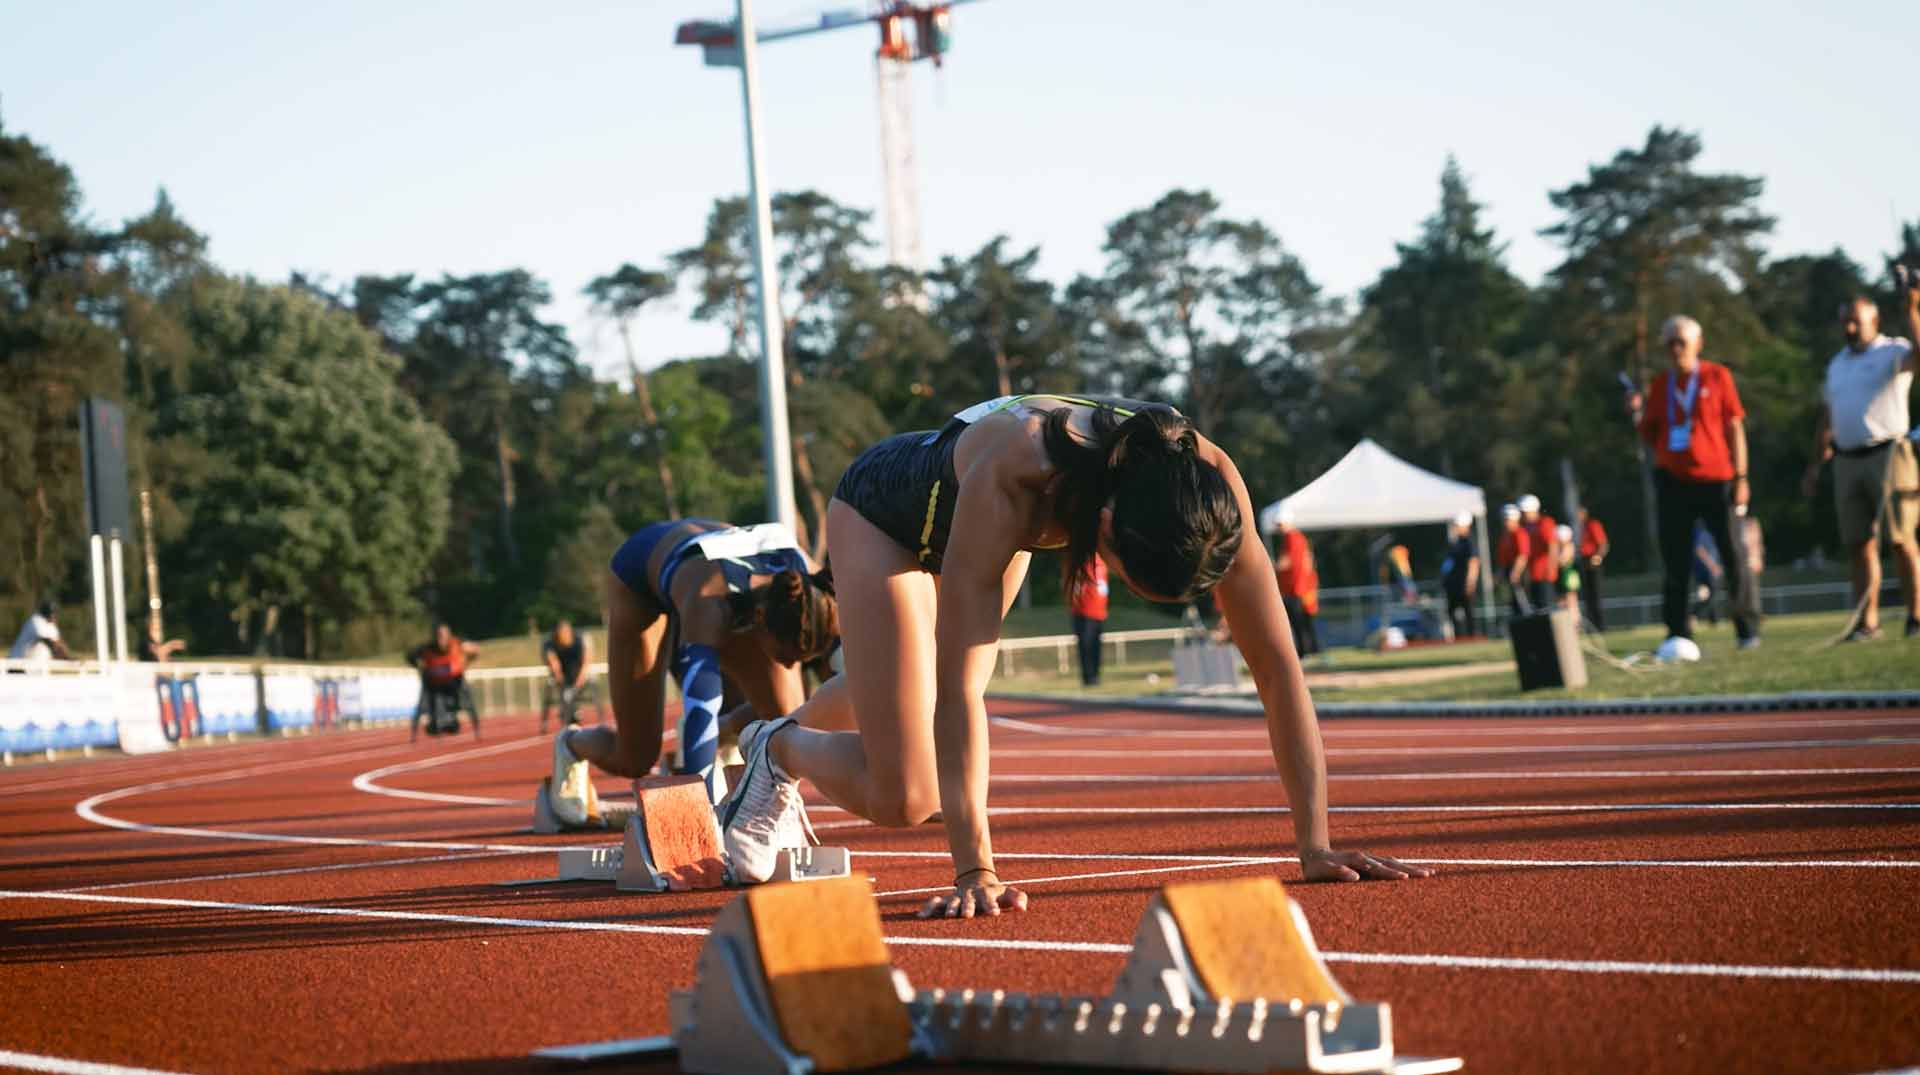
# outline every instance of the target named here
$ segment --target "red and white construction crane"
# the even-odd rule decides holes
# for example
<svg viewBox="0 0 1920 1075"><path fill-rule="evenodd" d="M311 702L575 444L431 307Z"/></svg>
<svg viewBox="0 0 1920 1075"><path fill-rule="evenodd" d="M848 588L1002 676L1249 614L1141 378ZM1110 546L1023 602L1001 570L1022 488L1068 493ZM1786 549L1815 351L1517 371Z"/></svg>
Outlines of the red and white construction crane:
<svg viewBox="0 0 1920 1075"><path fill-rule="evenodd" d="M906 0L873 0L867 7L829 11L803 22L758 29L754 40L760 44L870 24L878 26L880 44L875 53L876 89L885 189L888 262L915 270L923 267L919 214L919 179L912 128L910 67L915 61L930 60L939 67L951 44L951 8L974 0L945 0L917 3ZM678 26L675 44L701 46L707 65L738 66L741 62L737 21L692 20Z"/></svg>

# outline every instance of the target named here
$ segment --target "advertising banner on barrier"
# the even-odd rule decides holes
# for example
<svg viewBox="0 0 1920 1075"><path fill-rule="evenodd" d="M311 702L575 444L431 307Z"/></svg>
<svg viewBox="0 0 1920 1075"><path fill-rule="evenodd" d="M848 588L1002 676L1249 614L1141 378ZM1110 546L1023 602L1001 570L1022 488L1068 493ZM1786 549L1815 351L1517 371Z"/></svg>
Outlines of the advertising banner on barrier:
<svg viewBox="0 0 1920 1075"><path fill-rule="evenodd" d="M203 673L194 677L198 704L200 729L205 734L252 733L260 731L257 680L252 673Z"/></svg>
<svg viewBox="0 0 1920 1075"><path fill-rule="evenodd" d="M402 721L410 719L418 705L420 689L418 676L411 672L390 674L366 674L357 679L362 719L368 721ZM342 708L344 713L346 706L343 699Z"/></svg>
<svg viewBox="0 0 1920 1075"><path fill-rule="evenodd" d="M52 675L0 676L0 749L12 753L85 747L109 747L117 745L120 710L120 681L116 676L95 674Z"/></svg>
<svg viewBox="0 0 1920 1075"><path fill-rule="evenodd" d="M123 666L119 687L117 744L123 752L134 754L154 753L171 749L174 743L162 723L161 695L157 689L153 666L134 664Z"/></svg>
<svg viewBox="0 0 1920 1075"><path fill-rule="evenodd" d="M271 672L262 676L266 729L271 730L293 727L311 727L315 721L315 691L313 678L305 673Z"/></svg>

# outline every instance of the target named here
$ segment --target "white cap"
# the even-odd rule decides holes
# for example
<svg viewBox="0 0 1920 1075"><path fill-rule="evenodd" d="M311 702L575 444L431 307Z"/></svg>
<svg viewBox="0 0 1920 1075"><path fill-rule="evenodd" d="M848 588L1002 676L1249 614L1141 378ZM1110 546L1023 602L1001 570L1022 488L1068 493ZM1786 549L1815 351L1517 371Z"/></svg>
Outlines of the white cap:
<svg viewBox="0 0 1920 1075"><path fill-rule="evenodd" d="M1471 527L1473 522L1473 516L1470 512L1462 511L1454 516L1452 523L1455 527L1465 530Z"/></svg>
<svg viewBox="0 0 1920 1075"><path fill-rule="evenodd" d="M1503 506L1502 511L1503 518L1512 519L1520 517L1522 511L1514 504L1510 503Z"/></svg>
<svg viewBox="0 0 1920 1075"><path fill-rule="evenodd" d="M1566 544L1571 542L1573 538L1573 532L1570 526L1562 524L1557 526L1556 531L1556 541L1562 544Z"/></svg>
<svg viewBox="0 0 1920 1075"><path fill-rule="evenodd" d="M1290 503L1282 502L1275 513L1275 527L1292 527L1295 516L1294 509Z"/></svg>
<svg viewBox="0 0 1920 1075"><path fill-rule="evenodd" d="M1524 513L1538 512L1541 506L1538 497L1528 493L1517 500L1518 508Z"/></svg>

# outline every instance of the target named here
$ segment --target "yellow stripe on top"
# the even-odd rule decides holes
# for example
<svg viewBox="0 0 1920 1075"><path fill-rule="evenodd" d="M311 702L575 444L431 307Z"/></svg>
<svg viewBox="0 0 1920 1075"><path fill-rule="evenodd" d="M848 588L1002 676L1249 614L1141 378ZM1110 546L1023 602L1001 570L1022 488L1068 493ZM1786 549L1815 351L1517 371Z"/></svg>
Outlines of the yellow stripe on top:
<svg viewBox="0 0 1920 1075"><path fill-rule="evenodd" d="M920 539L921 548L917 558L924 564L932 554L930 540L934 529L941 484L941 479L936 479L931 486L925 519Z"/></svg>

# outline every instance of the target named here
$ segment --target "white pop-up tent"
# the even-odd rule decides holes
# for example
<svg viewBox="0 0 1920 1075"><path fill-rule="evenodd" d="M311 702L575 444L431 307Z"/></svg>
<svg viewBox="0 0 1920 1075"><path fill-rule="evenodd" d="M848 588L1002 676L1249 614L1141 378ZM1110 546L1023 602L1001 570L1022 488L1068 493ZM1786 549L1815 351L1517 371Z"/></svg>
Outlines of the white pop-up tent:
<svg viewBox="0 0 1920 1075"><path fill-rule="evenodd" d="M1284 513L1292 526L1303 531L1364 528L1426 523L1447 523L1462 512L1474 516L1481 566L1480 577L1483 602L1491 624L1492 592L1485 496L1481 488L1438 475L1400 459L1370 439L1363 439L1330 469L1302 489L1261 509L1258 522L1264 534L1274 533Z"/></svg>

